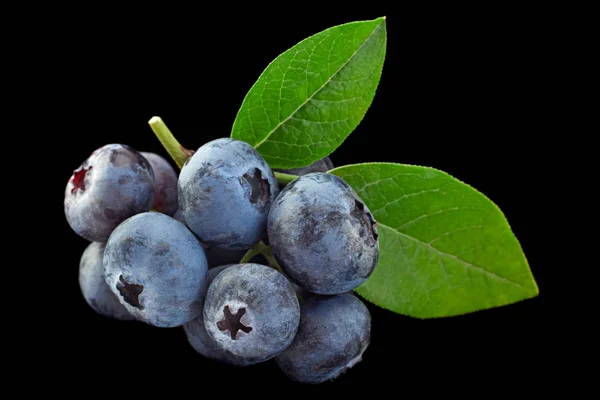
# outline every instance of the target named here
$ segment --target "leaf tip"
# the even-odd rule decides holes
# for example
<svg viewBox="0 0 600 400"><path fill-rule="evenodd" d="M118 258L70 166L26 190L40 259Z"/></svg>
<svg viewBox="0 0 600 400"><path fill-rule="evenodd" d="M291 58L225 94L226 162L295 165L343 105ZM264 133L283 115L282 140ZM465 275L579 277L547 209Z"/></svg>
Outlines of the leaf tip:
<svg viewBox="0 0 600 400"><path fill-rule="evenodd" d="M521 247L521 252L525 262L525 264L529 273L529 282L527 293L527 299L537 297L539 294L539 287L529 263L529 261L522 248ZM521 246L517 238L513 232L513 236L517 243ZM492 203L502 213L503 217L504 215L498 206L494 203ZM507 225L508 222L504 216ZM512 234L512 229L511 232Z"/></svg>
<svg viewBox="0 0 600 400"><path fill-rule="evenodd" d="M532 279L533 286L532 289L531 293L531 297L535 297L539 296L540 290L539 292L539 287L535 279Z"/></svg>
<svg viewBox="0 0 600 400"><path fill-rule="evenodd" d="M376 22L378 22L378 25L382 25L381 24L385 25L387 16L382 16L377 18L371 21Z"/></svg>

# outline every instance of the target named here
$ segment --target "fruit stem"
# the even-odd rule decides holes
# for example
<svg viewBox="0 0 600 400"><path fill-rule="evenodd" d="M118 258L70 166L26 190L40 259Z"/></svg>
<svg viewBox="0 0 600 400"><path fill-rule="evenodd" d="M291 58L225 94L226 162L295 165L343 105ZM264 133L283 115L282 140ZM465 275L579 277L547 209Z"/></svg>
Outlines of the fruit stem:
<svg viewBox="0 0 600 400"><path fill-rule="evenodd" d="M272 249L263 242L261 240L256 246L259 252L266 258L269 263L270 266L275 269L282 273L283 273L281 268L277 262L273 255Z"/></svg>
<svg viewBox="0 0 600 400"><path fill-rule="evenodd" d="M241 264L247 263L255 256L260 253L259 250L254 247L253 247L248 250L239 262Z"/></svg>
<svg viewBox="0 0 600 400"><path fill-rule="evenodd" d="M267 259L271 267L277 270L289 279L280 266L273 255L272 249L261 241L257 245L260 249L261 252ZM294 290L300 302L304 300L300 294L295 290Z"/></svg>
<svg viewBox="0 0 600 400"><path fill-rule="evenodd" d="M248 263L255 255L260 254L264 256L267 260L270 266L278 271L283 273L281 268L274 257L271 248L261 241L248 250L242 258L239 263Z"/></svg>
<svg viewBox="0 0 600 400"><path fill-rule="evenodd" d="M255 255L260 254L264 256L268 260L269 266L275 269L287 277L279 265L274 256L271 248L261 241L248 250L246 254L242 258L239 263L241 264L249 262ZM304 300L300 294L295 291L298 298L301 302Z"/></svg>
<svg viewBox="0 0 600 400"><path fill-rule="evenodd" d="M274 172L275 175L279 184L286 185L293 181L294 180L299 177L297 175L287 174L286 173Z"/></svg>
<svg viewBox="0 0 600 400"><path fill-rule="evenodd" d="M180 169L181 169L184 164L190 155L190 151L184 148L177 140L160 117L154 116L148 122L151 128L163 146Z"/></svg>

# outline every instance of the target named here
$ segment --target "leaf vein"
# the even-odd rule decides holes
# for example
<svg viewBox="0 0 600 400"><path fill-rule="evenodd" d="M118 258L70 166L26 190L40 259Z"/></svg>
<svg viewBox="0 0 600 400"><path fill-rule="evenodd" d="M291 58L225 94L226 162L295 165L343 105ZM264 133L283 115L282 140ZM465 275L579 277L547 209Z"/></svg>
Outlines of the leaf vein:
<svg viewBox="0 0 600 400"><path fill-rule="evenodd" d="M422 194L435 192L439 192L441 188L438 188L434 189L424 190L422 191L413 193L409 193L397 198L390 202L388 202L382 207L373 211L373 214L376 214L394 204L395 204L404 199L417 196Z"/></svg>
<svg viewBox="0 0 600 400"><path fill-rule="evenodd" d="M299 49L296 49L295 53L286 69L283 73L282 80L279 88L278 107L278 118L281 119L281 105L282 95L284 84L288 72L296 59L297 56L299 52ZM265 108L264 105L264 101L263 104L263 109ZM280 70L282 69L279 66Z"/></svg>
<svg viewBox="0 0 600 400"><path fill-rule="evenodd" d="M427 288L419 278L417 274L415 272L413 268L412 261L409 261L405 253L405 246L401 245L401 250L400 252L405 261L405 263L407 266L409 272L414 278L417 283L422 289L428 299L429 299L429 291ZM414 256L413 259L411 260L414 260Z"/></svg>
<svg viewBox="0 0 600 400"><path fill-rule="evenodd" d="M324 84L320 87L309 97L292 112L287 118L283 120L273 129L264 137L264 139L254 146L257 149L265 142L269 140L269 137L291 118L313 98L317 94L325 87L329 84L330 80L338 74L355 56L364 46L370 40L373 35L378 29L382 22L380 22L373 30L369 36L347 60L330 76Z"/></svg>
<svg viewBox="0 0 600 400"><path fill-rule="evenodd" d="M398 177L403 176L417 176L424 179L424 178L422 174L414 173L399 173L390 177L382 179L379 179L363 186L362 188L356 190L360 191L364 191L367 188L378 184L389 180L393 180ZM347 174L344 176L359 176L363 176L359 174ZM381 169L376 170L378 171L379 177L381 174Z"/></svg>
<svg viewBox="0 0 600 400"><path fill-rule="evenodd" d="M462 231L470 229L477 229L482 228L485 226L483 225L473 225L475 226L461 227L449 232L447 232L427 242L427 244L431 244L445 237L460 231Z"/></svg>
<svg viewBox="0 0 600 400"><path fill-rule="evenodd" d="M384 224L378 224L384 226L384 227L394 231L400 235L406 238L424 246L441 256L456 260L463 264L465 268L479 271L484 274L488 275L490 277L495 279L518 287L524 290L523 286L516 282L510 280L486 269L477 265L468 262L456 256L442 251L437 248L432 246L427 243L420 240L414 237L399 231L395 229Z"/></svg>
<svg viewBox="0 0 600 400"><path fill-rule="evenodd" d="M405 223L396 229L400 230L406 227L413 224L418 221L422 219L441 214L447 212L452 211L472 209L473 210L478 210L489 211L485 208L479 207L460 207L456 206L458 207L453 207L445 209L439 210L435 212L429 214L425 214Z"/></svg>

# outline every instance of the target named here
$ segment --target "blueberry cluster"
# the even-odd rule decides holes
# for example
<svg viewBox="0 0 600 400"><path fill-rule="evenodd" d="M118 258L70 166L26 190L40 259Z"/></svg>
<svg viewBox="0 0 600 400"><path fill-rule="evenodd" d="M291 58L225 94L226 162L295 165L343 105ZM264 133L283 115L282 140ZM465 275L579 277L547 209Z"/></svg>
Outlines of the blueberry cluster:
<svg viewBox="0 0 600 400"><path fill-rule="evenodd" d="M143 153L122 144L109 144L95 151L72 175L65 190L64 209L67 220L74 232L91 242L82 255L79 268L79 284L86 302L101 315L122 320L134 320L158 327L182 327L192 347L205 357L234 366L247 366L273 359L287 376L299 382L318 383L333 379L359 361L370 342L371 318L367 307L351 292L371 275L378 261L379 245L376 224L368 208L351 187L341 179L325 172L333 167L328 157L302 169L281 171L298 175L290 184L280 187L273 171L256 150L247 143L229 138L223 138L206 143L189 158L178 175L165 159L153 153ZM243 255L263 249L267 266Z"/></svg>

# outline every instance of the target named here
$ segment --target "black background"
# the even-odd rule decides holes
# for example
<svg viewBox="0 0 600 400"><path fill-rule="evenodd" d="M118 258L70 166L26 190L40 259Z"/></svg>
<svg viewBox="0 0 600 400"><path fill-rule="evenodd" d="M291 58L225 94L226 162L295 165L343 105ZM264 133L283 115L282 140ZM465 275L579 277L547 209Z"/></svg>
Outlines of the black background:
<svg viewBox="0 0 600 400"><path fill-rule="evenodd" d="M96 148L108 143L126 143L137 149L166 155L146 123L154 114L162 117L183 145L193 149L212 139L229 135L235 116L247 91L272 59L306 37L340 23L387 16L387 54L377 94L362 123L331 157L335 165L372 161L387 161L437 167L480 190L502 208L523 248L540 289L540 297L516 304L454 318L418 321L368 305L373 317L372 342L362 362L335 382L317 386L332 388L345 385L404 388L424 390L440 385L450 388L488 379L499 389L521 381L534 386L534 378L548 366L545 348L549 264L542 262L538 223L542 212L539 206L540 187L533 178L538 174L537 138L542 111L536 106L543 93L544 67L538 60L546 41L535 27L536 12L517 9L402 8L394 13L384 7L339 8L330 14L299 8L271 16L260 10L233 10L228 11L152 8L135 10L105 9L74 10L76 17L64 17L51 27L41 50L52 56L47 75L47 100L61 133L52 137L60 155L52 165L50 206L61 265L52 275L52 302L61 306L60 316L53 311L43 319L52 333L52 344L43 347L53 354L43 360L51 367L59 357L63 380L54 380L57 385L83 380L113 387L143 383L157 390L175 386L195 389L199 382L209 382L235 397L249 387L269 387L291 384L272 362L243 369L229 368L201 358L188 344L182 329L158 329L138 323L116 322L96 315L81 297L77 280L79 259L87 243L70 230L62 210L63 190L73 170Z"/></svg>

